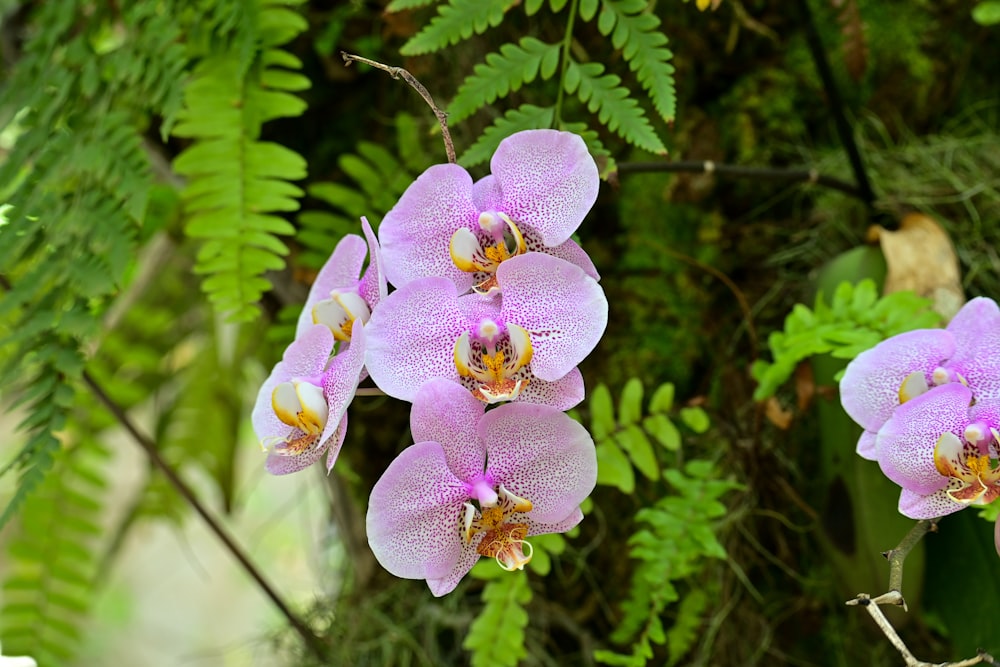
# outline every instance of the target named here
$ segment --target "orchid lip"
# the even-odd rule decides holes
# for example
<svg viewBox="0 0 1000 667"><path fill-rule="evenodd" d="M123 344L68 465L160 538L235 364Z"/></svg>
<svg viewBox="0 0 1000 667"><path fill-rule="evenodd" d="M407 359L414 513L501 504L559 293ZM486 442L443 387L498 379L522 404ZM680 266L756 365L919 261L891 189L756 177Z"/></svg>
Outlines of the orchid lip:
<svg viewBox="0 0 1000 667"><path fill-rule="evenodd" d="M912 399L927 392L929 387L922 371L916 371L911 373L904 379L899 388L898 395L900 404L903 404Z"/></svg>
<svg viewBox="0 0 1000 667"><path fill-rule="evenodd" d="M473 536L479 533L485 533L477 548L478 554L496 559L499 566L506 571L523 568L532 560L533 548L525 539L528 529L527 524L513 521L515 515L531 511L533 505L529 500L519 497L507 490L504 485L500 484L496 493L498 503L493 506L482 506L478 509L468 501L464 505L462 521L464 541L470 543Z"/></svg>
<svg viewBox="0 0 1000 667"><path fill-rule="evenodd" d="M527 244L520 229L505 213L483 212L478 218L479 233L466 227L461 227L454 232L449 242L449 252L453 262L458 269L464 272L494 274L502 262L527 252ZM490 282L488 277L485 282Z"/></svg>
<svg viewBox="0 0 1000 667"><path fill-rule="evenodd" d="M328 417L329 407L322 389L311 382L299 380L279 383L272 392L272 407L277 417L285 424L297 428L307 434L319 435L325 427Z"/></svg>
<svg viewBox="0 0 1000 667"><path fill-rule="evenodd" d="M370 319L371 311L366 301L356 291L348 291L332 290L329 299L321 300L314 305L312 311L312 319L315 324L322 324L328 326L337 341L350 341L352 334L354 321L360 319L363 325Z"/></svg>
<svg viewBox="0 0 1000 667"><path fill-rule="evenodd" d="M964 505L983 505L988 504L1000 497L1000 468L992 466L989 455L982 455L977 444L965 443L952 433L946 432L937 441L934 452L934 461L938 472L949 479L949 486L946 492L951 499Z"/></svg>
<svg viewBox="0 0 1000 667"><path fill-rule="evenodd" d="M490 404L517 398L530 381L530 372L528 366L533 354L530 336L525 329L517 325L500 325L489 319L483 319L476 328L475 337L464 331L455 342L453 356L456 369L460 377L471 381L471 390L478 399Z"/></svg>

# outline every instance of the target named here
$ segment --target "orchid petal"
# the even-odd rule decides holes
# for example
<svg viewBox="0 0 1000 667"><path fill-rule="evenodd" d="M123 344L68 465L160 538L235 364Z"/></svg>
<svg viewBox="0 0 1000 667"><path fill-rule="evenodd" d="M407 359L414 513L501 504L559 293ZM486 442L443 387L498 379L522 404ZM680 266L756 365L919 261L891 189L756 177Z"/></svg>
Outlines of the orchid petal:
<svg viewBox="0 0 1000 667"><path fill-rule="evenodd" d="M867 430L863 432L858 441L856 449L856 453L865 459L873 461L877 460L876 443L877 433Z"/></svg>
<svg viewBox="0 0 1000 667"><path fill-rule="evenodd" d="M522 519L516 519L522 521L528 525L528 536L553 533L564 533L573 528L581 522L584 516L579 507L576 507L569 515L558 521L545 523L536 521L529 517Z"/></svg>
<svg viewBox="0 0 1000 667"><path fill-rule="evenodd" d="M509 259L501 264L497 272L503 295L501 312L506 322L515 323L529 331L534 352L532 370L535 376L544 380L553 381L563 377L593 350L605 330L608 316L608 303L603 291L597 282L585 274L583 270L559 258L539 253L531 253Z"/></svg>
<svg viewBox="0 0 1000 667"><path fill-rule="evenodd" d="M945 432L960 437L969 422L969 405L972 395L968 387L953 383L936 387L898 407L878 433L876 444L877 459L885 475L904 488L922 495L931 494L947 486L948 480L938 472L934 458L935 445Z"/></svg>
<svg viewBox="0 0 1000 667"><path fill-rule="evenodd" d="M967 382L977 400L985 398L1000 398L1000 309L992 299L978 297L967 302L950 322L947 329L954 337L956 343L954 355L945 364L946 368L958 372Z"/></svg>
<svg viewBox="0 0 1000 667"><path fill-rule="evenodd" d="M327 448L327 456L326 465L327 475L331 472L333 467L337 460L346 436L348 425L348 413L345 411L332 438L330 438Z"/></svg>
<svg viewBox="0 0 1000 667"><path fill-rule="evenodd" d="M932 371L955 352L954 337L948 331L937 329L926 329L903 333L893 337L860 354L848 365L840 384L841 402L848 415L868 431L878 431L899 405L899 390L905 379L914 371L922 371L928 383L932 380Z"/></svg>
<svg viewBox="0 0 1000 667"><path fill-rule="evenodd" d="M478 547L486 533L480 533L472 537L471 542L467 543L460 539L461 551L452 569L447 573L439 577L427 577L427 583L434 597L440 597L454 590L463 577L469 572L479 559Z"/></svg>
<svg viewBox="0 0 1000 667"><path fill-rule="evenodd" d="M568 410L580 403L585 396L585 389L583 377L578 368L574 368L562 378L551 382L532 377L527 385L523 388L518 396L518 402L547 405L562 411Z"/></svg>
<svg viewBox="0 0 1000 667"><path fill-rule="evenodd" d="M329 298L332 290L356 286L367 251L364 239L354 234L347 234L339 241L332 254L320 271L310 289L308 297L298 319L295 337L300 338L306 330L313 326L312 313L313 306L320 301Z"/></svg>
<svg viewBox="0 0 1000 667"><path fill-rule="evenodd" d="M530 515L536 522L551 522L564 518L591 493L596 483L597 473L596 449L590 435L584 427L557 409L547 406L512 402L487 412L479 423L479 435L487 449L487 473L517 496L528 499L533 505Z"/></svg>
<svg viewBox="0 0 1000 667"><path fill-rule="evenodd" d="M947 495L946 489L942 489L929 494L924 495L904 488L901 493L898 506L898 511L908 518L920 520L941 517L962 509L967 506L955 501Z"/></svg>
<svg viewBox="0 0 1000 667"><path fill-rule="evenodd" d="M340 422L356 392L365 358L366 336L365 327L359 322L355 322L351 343L343 348L331 359L324 377L323 388L329 407L329 418L321 440L323 444L333 434L333 430ZM339 444L335 447L331 446L331 456L335 459L339 451Z"/></svg>
<svg viewBox="0 0 1000 667"><path fill-rule="evenodd" d="M368 257L369 263L358 285L358 291L372 310L388 293L388 288L381 248L375 235L366 217L362 216L361 220L363 232L368 246Z"/></svg>
<svg viewBox="0 0 1000 667"><path fill-rule="evenodd" d="M449 245L454 231L462 226L473 230L480 215L471 200L472 180L464 168L454 164L442 164L430 167L406 190L398 202L382 221L379 230L379 237L386 274L389 282L399 288L417 279L429 276L443 276L452 280L460 292L467 292L473 284L473 276L459 270L450 260Z"/></svg>
<svg viewBox="0 0 1000 667"><path fill-rule="evenodd" d="M452 571L463 551L463 542L460 538L458 525L464 502L468 499L464 483L449 470L442 446L435 442L422 442L410 446L394 459L372 489L366 521L369 544L379 563L392 574L406 578L434 579L446 576Z"/></svg>
<svg viewBox="0 0 1000 667"><path fill-rule="evenodd" d="M393 293L374 311L366 330L368 337L366 365L369 373L378 386L389 395L404 400L413 401L418 389L428 380L434 378L448 378L458 380L454 354L455 341L476 322L470 316L481 312L492 311L494 318L498 317L497 308L481 302L477 296L456 299L456 287L449 279L433 277L411 282Z"/></svg>
<svg viewBox="0 0 1000 667"><path fill-rule="evenodd" d="M271 475L286 475L301 471L317 462L327 449L329 443L324 444L324 440L317 440L320 446L310 448L294 455L283 455L276 449L270 450L265 461L265 468ZM332 434L337 435L342 439L343 434Z"/></svg>
<svg viewBox="0 0 1000 667"><path fill-rule="evenodd" d="M595 280L600 280L600 275L587 252L573 240L570 239L559 245L545 248L544 252L548 254L565 260L579 267L589 276ZM528 251L536 250L528 242Z"/></svg>
<svg viewBox="0 0 1000 667"><path fill-rule="evenodd" d="M414 397L410 417L411 433L415 441L432 441L441 443L450 470L459 479L468 480L485 472L486 450L479 437L477 426L484 413L484 405L462 386L448 379L433 379L421 386Z"/></svg>
<svg viewBox="0 0 1000 667"><path fill-rule="evenodd" d="M514 134L501 142L491 160L491 172L502 195L502 202L498 209L508 214L516 223L536 231L547 246L555 246L565 242L580 224L596 200L599 188L598 169L583 140L576 134L551 130L530 130Z"/></svg>

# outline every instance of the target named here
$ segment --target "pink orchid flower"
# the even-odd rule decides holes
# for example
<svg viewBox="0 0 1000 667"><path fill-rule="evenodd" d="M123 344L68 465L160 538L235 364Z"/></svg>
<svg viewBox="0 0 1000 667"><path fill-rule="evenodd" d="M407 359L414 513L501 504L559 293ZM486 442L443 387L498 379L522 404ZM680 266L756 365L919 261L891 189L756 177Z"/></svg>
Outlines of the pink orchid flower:
<svg viewBox="0 0 1000 667"><path fill-rule="evenodd" d="M389 281L398 288L423 277L442 276L451 279L462 294L473 288L484 294L499 290L495 272L506 260L530 251L544 252L576 264L595 280L600 277L586 253L570 238L596 201L599 187L598 169L583 140L573 133L550 130L530 130L514 134L501 142L491 160L491 174L474 183L468 172L456 163L431 166L408 188L394 208L384 218L379 231Z"/></svg>
<svg viewBox="0 0 1000 667"><path fill-rule="evenodd" d="M438 379L423 385L413 403L410 428L416 443L403 451L389 466L372 490L367 517L367 535L376 559L391 573L402 578L425 579L435 597L451 592L481 556L493 557L504 570L521 569L532 559L528 536L569 530L583 518L579 506L596 485L597 465L595 447L586 429L554 407L510 403L484 413L486 407L462 387L448 380Z"/></svg>
<svg viewBox="0 0 1000 667"><path fill-rule="evenodd" d="M347 426L347 408L355 394L364 362L364 328L359 325L353 328L353 343L331 358L335 343L334 335L328 326L317 324L309 328L291 344L260 389L252 414L254 430L262 446L268 453L265 465L271 474L282 475L299 471L311 465L327 452L327 471L334 465L345 437Z"/></svg>
<svg viewBox="0 0 1000 667"><path fill-rule="evenodd" d="M875 449L876 459L885 475L903 488L899 503L899 512L913 519L929 519L949 514L971 505L986 505L1000 497L1000 469L990 459L997 460L1000 419L1000 401L987 399L973 403L973 392L961 383L949 383L934 387L899 406L878 432Z"/></svg>
<svg viewBox="0 0 1000 667"><path fill-rule="evenodd" d="M366 366L376 384L388 395L412 402L423 384L432 378L446 378L460 383L486 403L515 400L545 404L566 410L584 398L583 380L576 366L596 346L607 324L608 304L600 285L578 267L554 256L532 253L505 261L497 270L497 280L504 292L500 302L473 294L458 296L454 285L448 278L424 278L400 288L379 305L366 329L368 336Z"/></svg>
<svg viewBox="0 0 1000 667"><path fill-rule="evenodd" d="M349 234L342 238L314 281L297 323L296 339L315 324L324 324L330 329L337 341L349 342L355 321L359 320L363 324L367 323L374 308L388 294L385 274L382 268L382 256L377 240L366 218L361 217L362 226L366 241L354 234ZM358 279L367 252L370 264Z"/></svg>
<svg viewBox="0 0 1000 667"><path fill-rule="evenodd" d="M944 329L915 330L894 336L856 357L848 366L840 383L841 402L846 412L865 429L857 445L857 453L867 459L875 460L876 434L900 405L928 391L931 387L954 383L968 386L976 400L1000 399L1000 309L993 300L981 297L970 300Z"/></svg>

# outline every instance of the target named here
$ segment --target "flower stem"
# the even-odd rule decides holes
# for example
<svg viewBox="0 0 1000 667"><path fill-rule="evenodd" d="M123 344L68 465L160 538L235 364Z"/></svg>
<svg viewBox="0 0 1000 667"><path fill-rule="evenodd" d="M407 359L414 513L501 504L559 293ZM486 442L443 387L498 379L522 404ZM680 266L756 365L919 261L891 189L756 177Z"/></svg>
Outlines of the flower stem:
<svg viewBox="0 0 1000 667"><path fill-rule="evenodd" d="M456 154L447 124L447 113L436 105L432 97L428 91L413 75L403 68L388 65L356 55L341 51L341 55L346 65L350 65L353 62L360 62L376 68L386 72L394 79L403 79L422 97L431 109L438 121L442 133L442 137L449 163L456 163Z"/></svg>
<svg viewBox="0 0 1000 667"><path fill-rule="evenodd" d="M573 29L578 8L578 0L572 0L569 10L569 14L562 44L559 84L553 117L553 129L559 129L562 123L561 113L566 73L568 68Z"/></svg>
<svg viewBox="0 0 1000 667"><path fill-rule="evenodd" d="M883 555L888 559L890 564L889 587L890 592L894 591L899 592L901 596L902 584L903 563L907 555L923 537L926 533L936 531L937 520L919 520L907 534L896 548L886 551ZM905 601L900 597L900 604L906 609Z"/></svg>

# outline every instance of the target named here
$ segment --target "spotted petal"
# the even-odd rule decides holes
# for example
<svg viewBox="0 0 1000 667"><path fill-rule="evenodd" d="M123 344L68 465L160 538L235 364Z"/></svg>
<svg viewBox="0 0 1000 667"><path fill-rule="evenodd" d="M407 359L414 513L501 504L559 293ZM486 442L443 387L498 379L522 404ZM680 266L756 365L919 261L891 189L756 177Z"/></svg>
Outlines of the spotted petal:
<svg viewBox="0 0 1000 667"><path fill-rule="evenodd" d="M435 442L420 442L409 447L393 460L371 491L366 523L369 543L379 563L394 575L405 578L434 579L449 576L463 552L463 541L460 536L459 523L464 501L468 499L463 482L450 471L441 445Z"/></svg>
<svg viewBox="0 0 1000 667"><path fill-rule="evenodd" d="M876 453L879 464L887 477L904 488L920 495L928 495L947 487L948 481L937 469L934 459L935 445L944 433L951 433L960 438L969 422L969 406L972 395L968 388L955 382L936 387L898 407L879 432L876 441Z"/></svg>
<svg viewBox="0 0 1000 667"><path fill-rule="evenodd" d="M903 489L900 496L898 507L899 512L909 518L920 520L941 517L963 509L966 505L955 501L948 496L947 489L942 489L929 494L921 494L907 489Z"/></svg>
<svg viewBox="0 0 1000 667"><path fill-rule="evenodd" d="M848 366L840 383L841 402L848 415L868 431L877 432L900 404L899 391L905 379L914 371L924 372L927 383L931 383L933 370L955 353L955 340L948 331L937 329L927 329L908 332L893 337L858 355Z"/></svg>
<svg viewBox="0 0 1000 667"><path fill-rule="evenodd" d="M496 273L503 293L502 316L507 323L515 323L529 331L534 352L532 359L532 371L540 379L553 381L563 377L593 350L605 330L608 316L608 304L602 288L580 268L558 258L538 253L529 253L503 262Z"/></svg>
<svg viewBox="0 0 1000 667"><path fill-rule="evenodd" d="M410 417L411 433L415 441L434 441L442 444L450 470L460 479L467 480L483 473L485 468L486 450L479 437L477 426L484 413L484 405L462 386L450 380L440 378L431 380L420 387L413 401Z"/></svg>
<svg viewBox="0 0 1000 667"><path fill-rule="evenodd" d="M457 298L455 285L449 279L432 277L414 281L395 291L378 306L366 328L368 335L366 366L376 384L389 395L402 400L413 401L419 388L430 378L458 379L454 356L454 342L482 315L490 314L497 320L500 308L475 296Z"/></svg>
<svg viewBox="0 0 1000 667"><path fill-rule="evenodd" d="M956 371L964 377L977 400L988 398L993 399L1000 398L1000 309L992 299L981 297L969 300L947 326L947 330L955 337L955 352L944 366L949 369Z"/></svg>
<svg viewBox="0 0 1000 667"><path fill-rule="evenodd" d="M538 233L546 246L556 246L566 241L578 227L596 200L599 188L598 169L583 140L576 134L552 130L530 130L514 134L501 142L491 160L491 171L500 192L501 202L497 209L504 212L516 221Z"/></svg>
<svg viewBox="0 0 1000 667"><path fill-rule="evenodd" d="M306 302L298 319L295 336L298 338L313 325L312 312L313 306L320 301L329 298L332 290L356 285L366 254L366 243L359 235L347 234L339 241L332 254L320 271L310 289Z"/></svg>
<svg viewBox="0 0 1000 667"><path fill-rule="evenodd" d="M856 448L856 453L865 459L873 461L877 459L876 450L876 433L871 431L865 430L859 438Z"/></svg>
<svg viewBox="0 0 1000 667"><path fill-rule="evenodd" d="M355 323L351 344L342 348L329 363L324 379L323 389L329 405L329 419L320 443L327 441L333 433L332 426L338 424L355 396L365 358L366 337L365 326ZM338 442L330 442L327 464L328 470L333 467L344 439L342 435Z"/></svg>
<svg viewBox="0 0 1000 667"><path fill-rule="evenodd" d="M462 294L470 289L474 280L474 276L458 269L452 262L448 247L455 230L461 227L474 229L480 214L471 200L472 178L464 168L454 164L443 164L430 167L409 186L393 209L384 217L379 229L379 238L388 282L399 288L417 279L429 276L449 277Z"/></svg>
<svg viewBox="0 0 1000 667"><path fill-rule="evenodd" d="M297 455L291 456L284 456L279 454L274 450L270 451L265 461L265 470L274 475L286 475L301 471L312 465L322 457L324 453L333 449L339 450L346 436L347 424L347 416L345 412L339 423L335 423L337 427L326 440L319 441L319 446L311 448Z"/></svg>
<svg viewBox="0 0 1000 667"><path fill-rule="evenodd" d="M516 495L530 500L533 505L530 515L535 522L550 523L565 518L591 493L596 483L597 473L596 451L593 441L585 428L559 410L548 406L510 403L487 412L479 424L479 435L487 450L487 474Z"/></svg>
<svg viewBox="0 0 1000 667"><path fill-rule="evenodd" d="M361 295L372 310L388 293L388 289L382 254L377 238L366 217L362 216L361 221L368 248L369 265L361 279L358 288Z"/></svg>

